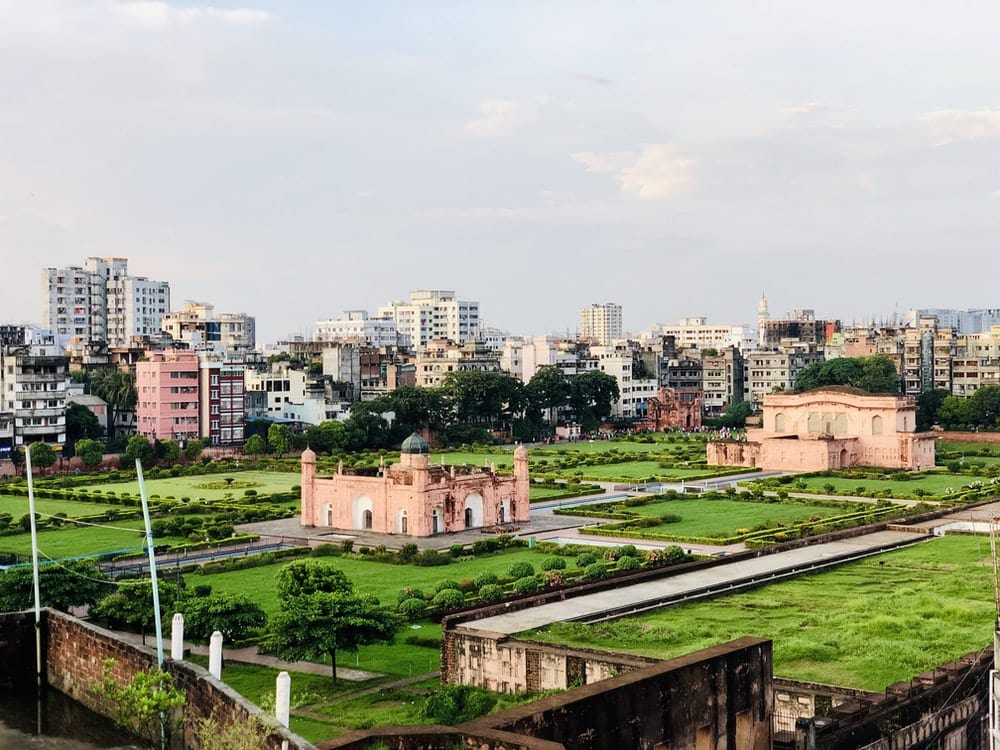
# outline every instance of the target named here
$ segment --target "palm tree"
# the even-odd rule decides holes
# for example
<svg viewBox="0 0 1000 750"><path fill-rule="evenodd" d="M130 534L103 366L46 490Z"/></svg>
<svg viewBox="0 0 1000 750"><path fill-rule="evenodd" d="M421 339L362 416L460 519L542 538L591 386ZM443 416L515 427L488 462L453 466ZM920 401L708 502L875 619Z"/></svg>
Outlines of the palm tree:
<svg viewBox="0 0 1000 750"><path fill-rule="evenodd" d="M137 393L134 376L131 372L127 371L114 369L92 374L89 383L88 392L101 398L108 404L110 411L108 438L113 439L121 414L135 409L137 400Z"/></svg>

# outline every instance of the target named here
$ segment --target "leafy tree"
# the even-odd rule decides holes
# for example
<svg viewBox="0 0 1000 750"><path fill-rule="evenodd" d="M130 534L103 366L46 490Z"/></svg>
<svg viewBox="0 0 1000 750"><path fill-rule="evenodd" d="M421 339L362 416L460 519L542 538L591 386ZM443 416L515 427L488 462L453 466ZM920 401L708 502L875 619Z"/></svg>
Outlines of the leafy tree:
<svg viewBox="0 0 1000 750"><path fill-rule="evenodd" d="M110 414L108 434L109 439L114 438L117 427L123 414L135 410L137 399L137 392L134 377L130 371L114 369L95 371L88 376L85 388L86 392L98 396L108 403Z"/></svg>
<svg viewBox="0 0 1000 750"><path fill-rule="evenodd" d="M75 453L81 460L84 465L91 468L100 465L103 459L104 451L103 446L99 441L91 439L85 438L76 442L75 449Z"/></svg>
<svg viewBox="0 0 1000 750"><path fill-rule="evenodd" d="M593 370L573 376L570 380L571 389L570 404L575 412L583 430L589 432L597 429L601 420L606 419L611 413L612 405L620 396L618 385L615 377L599 371Z"/></svg>
<svg viewBox="0 0 1000 750"><path fill-rule="evenodd" d="M266 626L267 618L263 609L247 595L219 593L201 597L196 596L184 599L177 607L184 616L185 633L194 640L208 641L215 630L221 632L226 642L230 643L244 639L253 632Z"/></svg>
<svg viewBox="0 0 1000 750"><path fill-rule="evenodd" d="M156 440L153 445L154 458L158 461L170 464L176 463L179 459L181 453L179 444L175 441L170 439Z"/></svg>
<svg viewBox="0 0 1000 750"><path fill-rule="evenodd" d="M794 389L798 392L834 385L843 385L853 387L874 394L899 394L901 390L901 382L894 363L890 358L880 355L866 357L844 357L832 359L817 363L803 369L796 378Z"/></svg>
<svg viewBox="0 0 1000 750"><path fill-rule="evenodd" d="M32 466L34 468L38 468L42 474L45 469L52 466L56 461L56 454L52 446L44 442L39 441L31 444L29 448Z"/></svg>
<svg viewBox="0 0 1000 750"><path fill-rule="evenodd" d="M106 593L108 588L107 578L91 560L77 560L41 566L39 573L39 586L42 605L67 612L70 608L96 604ZM0 611L19 611L34 607L33 573L30 564L7 569L0 574Z"/></svg>
<svg viewBox="0 0 1000 750"><path fill-rule="evenodd" d="M171 675L158 669L137 672L129 683L123 684L113 678L115 659L106 659L103 664L102 681L93 686L94 693L104 699L109 706L113 708L115 723L133 734L151 739L161 734L161 747L171 746L169 739L175 729L181 726L175 721L167 721L165 717L183 706L186 701L186 692L175 687Z"/></svg>
<svg viewBox="0 0 1000 750"><path fill-rule="evenodd" d="M504 373L475 371L456 371L448 373L444 378L441 387L441 393L455 421L465 424L480 426L489 429L509 428L514 415L520 413L524 405L524 386L515 378Z"/></svg>
<svg viewBox="0 0 1000 750"><path fill-rule="evenodd" d="M937 420L938 416L938 412L945 399L951 394L947 389L931 389L921 393L917 399L916 428L919 431L925 431L930 429Z"/></svg>
<svg viewBox="0 0 1000 750"><path fill-rule="evenodd" d="M428 696L422 711L423 715L438 724L452 726L473 720L490 712L496 704L498 699L496 694L483 689L465 685L448 685Z"/></svg>
<svg viewBox="0 0 1000 750"><path fill-rule="evenodd" d="M332 566L318 561L298 561L282 568L278 575L280 610L271 620L263 645L283 659L292 660L328 655L331 661L332 677L336 683L336 657L338 651L355 652L361 645L392 642L402 623L397 615L383 606L373 597L356 593L353 586L343 573Z"/></svg>
<svg viewBox="0 0 1000 750"><path fill-rule="evenodd" d="M267 442L271 449L276 455L280 456L288 453L291 449L292 442L290 430L286 425L280 424L273 424L268 428L267 437Z"/></svg>
<svg viewBox="0 0 1000 750"><path fill-rule="evenodd" d="M117 590L102 599L91 611L92 615L106 620L116 627L124 626L139 629L144 644L147 630L155 627L155 612L151 579L120 581ZM174 584L158 580L159 599L162 613L172 613L181 592L180 587Z"/></svg>
<svg viewBox="0 0 1000 750"><path fill-rule="evenodd" d="M205 447L205 442L200 439L190 439L187 443L184 449L184 455L188 462L195 462L201 455Z"/></svg>
<svg viewBox="0 0 1000 750"><path fill-rule="evenodd" d="M257 456L261 455L267 452L268 447L264 438L260 434L256 434L249 437L244 445L244 452L250 455Z"/></svg>
<svg viewBox="0 0 1000 750"><path fill-rule="evenodd" d="M745 427L746 419L752 414L752 405L747 401L743 401L730 405L725 413L721 418L719 423L722 427L726 427L732 429L739 429Z"/></svg>
<svg viewBox="0 0 1000 750"><path fill-rule="evenodd" d="M559 366L547 365L539 368L532 377L525 388L529 400L540 409L555 409L569 405L572 392L570 381Z"/></svg>
<svg viewBox="0 0 1000 750"><path fill-rule="evenodd" d="M992 429L1000 425L1000 386L986 386L977 390L970 399L972 416L975 424Z"/></svg>
<svg viewBox="0 0 1000 750"><path fill-rule="evenodd" d="M346 423L335 420L329 420L307 428L304 435L306 443L311 449L318 453L347 452L349 443L351 439L351 435Z"/></svg>
<svg viewBox="0 0 1000 750"><path fill-rule="evenodd" d="M77 403L69 403L66 409L66 443L76 452L76 443L83 439L94 439L102 437L104 433L104 429L101 425L96 415L85 406Z"/></svg>
<svg viewBox="0 0 1000 750"><path fill-rule="evenodd" d="M149 465L154 457L154 451L153 446L145 436L139 434L130 436L127 442L123 457L128 463L133 463L137 458L141 460L144 466Z"/></svg>

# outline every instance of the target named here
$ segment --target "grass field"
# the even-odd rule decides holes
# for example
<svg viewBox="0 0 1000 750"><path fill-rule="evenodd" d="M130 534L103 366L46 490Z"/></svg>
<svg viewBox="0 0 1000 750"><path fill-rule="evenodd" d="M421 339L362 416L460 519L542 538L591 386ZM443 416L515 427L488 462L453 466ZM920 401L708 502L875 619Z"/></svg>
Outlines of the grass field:
<svg viewBox="0 0 1000 750"><path fill-rule="evenodd" d="M431 592L439 581L446 580L460 581L488 571L502 576L512 563L524 560L532 563L537 571L540 563L546 556L534 551L522 548L493 555L462 559L443 566L425 567L369 561L353 556L319 558L344 572L358 591L376 596L382 603L395 606L397 593L404 587L425 589ZM209 574L193 573L186 576L189 585L207 584L212 586L213 592L244 593L252 597L270 616L278 610L276 580L278 572L286 562L244 570Z"/></svg>
<svg viewBox="0 0 1000 750"><path fill-rule="evenodd" d="M75 517L98 514L114 509L119 511L121 506L114 506L106 504L60 500L35 498L35 509L37 513L53 515L64 513L68 517ZM22 516L28 513L28 498L23 496L0 496L0 513L10 513L13 517L14 523Z"/></svg>
<svg viewBox="0 0 1000 750"><path fill-rule="evenodd" d="M242 497L246 485L238 489L208 489L197 486L203 484L222 483L228 475L242 483L247 482L254 483L253 489L259 494L290 491L292 487L300 484L301 474L292 472L236 471L229 474L224 473L195 476L149 479L145 481L147 495L172 496L176 498L188 497L192 499L203 498L210 500L223 499L227 493L234 497ZM137 496L139 492L138 481L132 481L86 486L87 491L112 491L118 494L125 492Z"/></svg>
<svg viewBox="0 0 1000 750"><path fill-rule="evenodd" d="M911 495L918 487L935 496L942 496L949 488L956 491L975 480L989 482L989 478L984 478L935 472L926 472L908 481L860 479L851 479L836 477L811 477L800 479L807 484L807 489L803 490L792 485L785 485L784 489L790 492L806 492L825 494L824 485L829 484L833 486L836 492L846 492L855 493L860 486L867 492L889 490L892 494Z"/></svg>
<svg viewBox="0 0 1000 750"><path fill-rule="evenodd" d="M774 673L778 676L876 690L982 648L991 642L994 616L992 572L988 539L957 534L846 565L837 569L698 604L670 608L650 615L597 625L559 623L531 635L539 639L584 647L606 648L668 658L747 635L770 638L774 640Z"/></svg>
<svg viewBox="0 0 1000 750"><path fill-rule="evenodd" d="M81 556L88 556L127 550L140 550L144 548L145 542L142 519L103 521L101 527L73 527L69 525L59 530L39 530L38 535L39 551L48 558L59 559ZM0 537L0 552L29 556L31 552L30 534L21 534ZM182 543L188 540L177 537L157 537L156 544Z"/></svg>
<svg viewBox="0 0 1000 750"><path fill-rule="evenodd" d="M719 499L679 498L669 501L628 508L627 510L644 517L660 517L667 513L681 516L681 521L642 529L652 533L719 538L733 536L736 529L750 529L760 524L771 526L777 523L790 524L804 521L813 516L826 517L845 513L842 509L828 507L787 503L758 503Z"/></svg>

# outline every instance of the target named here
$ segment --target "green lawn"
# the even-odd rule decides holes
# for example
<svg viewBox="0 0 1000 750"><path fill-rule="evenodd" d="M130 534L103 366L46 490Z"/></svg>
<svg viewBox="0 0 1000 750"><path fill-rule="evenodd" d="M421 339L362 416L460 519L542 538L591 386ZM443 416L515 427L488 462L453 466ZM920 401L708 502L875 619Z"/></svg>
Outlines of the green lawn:
<svg viewBox="0 0 1000 750"><path fill-rule="evenodd" d="M705 442L700 440L683 441L679 440L659 440L653 443L642 443L627 441L612 441L596 440L592 442L561 443L531 448L531 455L540 455L552 453L570 453L575 452L583 454L601 453L611 451L616 451L623 454L640 454L649 453L664 454L672 451L677 446L683 447L687 451L705 456Z"/></svg>
<svg viewBox="0 0 1000 750"><path fill-rule="evenodd" d="M182 477L147 479L145 483L148 495L171 496L177 498L188 497L192 499L203 498L210 500L223 499L227 493L234 497L242 497L246 485L238 489L209 489L198 486L204 484L223 483L226 477L232 477L240 483L252 482L254 490L260 495L276 492L290 491L292 487L300 484L301 474L291 472L240 471L235 472ZM119 495L124 492L137 496L139 492L138 481L94 485L90 485L82 489L89 491L112 491Z"/></svg>
<svg viewBox="0 0 1000 750"><path fill-rule="evenodd" d="M789 492L810 492L825 495L824 485L829 484L833 486L836 493L856 493L859 487L863 487L867 492L889 490L895 495L900 492L902 496L912 495L915 489L920 488L935 496L943 495L949 489L958 490L973 481L982 481L987 485L990 479L965 475L954 475L935 471L922 473L907 481L862 479L851 479L836 477L810 477L801 479L808 487L804 490L796 487L792 484L781 486Z"/></svg>
<svg viewBox="0 0 1000 750"><path fill-rule="evenodd" d="M877 691L991 643L994 617L992 571L988 539L956 534L824 572L701 603L670 608L653 614L596 625L558 623L530 636L577 646L619 650L667 658L749 635L774 640L774 675Z"/></svg>
<svg viewBox="0 0 1000 750"><path fill-rule="evenodd" d="M654 533L719 538L733 536L736 529L750 529L764 522L770 526L778 523L791 524L804 521L813 516L825 517L842 514L847 511L838 508L788 503L757 503L721 499L711 500L696 498L680 498L673 500L626 509L645 517L660 517L667 513L681 516L681 521L643 529Z"/></svg>
<svg viewBox="0 0 1000 750"><path fill-rule="evenodd" d="M432 593L435 585L442 580L462 581L488 571L502 576L512 563L523 560L530 561L538 572L540 563L546 556L535 551L522 549L492 555L463 559L443 566L425 567L368 561L356 556L319 558L342 570L360 592L372 594L385 604L395 606L397 593L404 587L420 588ZM251 569L209 574L193 573L185 577L189 585L207 584L212 586L213 592L240 593L248 594L264 608L269 616L278 610L276 583L277 573L285 562Z"/></svg>
<svg viewBox="0 0 1000 750"><path fill-rule="evenodd" d="M54 559L101 554L116 551L143 549L145 545L142 519L127 520L102 521L100 527L75 527L71 525L55 530L42 530L38 532L38 547L43 555ZM0 537L0 552L11 553L27 556L31 554L31 539L28 533ZM188 540L177 537L158 537L155 544L183 543Z"/></svg>
<svg viewBox="0 0 1000 750"><path fill-rule="evenodd" d="M36 498L35 509L37 513L53 515L64 513L68 517L74 517L99 514L112 509L121 510L120 506L113 506L108 504ZM22 516L28 513L28 498L23 496L12 496L0 495L0 513L10 513L13 517L14 523Z"/></svg>

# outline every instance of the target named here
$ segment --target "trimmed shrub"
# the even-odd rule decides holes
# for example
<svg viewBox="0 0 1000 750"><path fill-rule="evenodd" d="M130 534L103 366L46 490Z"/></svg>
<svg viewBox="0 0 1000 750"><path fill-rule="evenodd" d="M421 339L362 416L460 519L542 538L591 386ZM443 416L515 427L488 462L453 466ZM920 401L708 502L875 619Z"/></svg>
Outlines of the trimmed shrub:
<svg viewBox="0 0 1000 750"><path fill-rule="evenodd" d="M539 589L539 583L537 579L534 575L530 575L517 579L514 583L514 589L517 594L522 595L526 595L536 593Z"/></svg>
<svg viewBox="0 0 1000 750"><path fill-rule="evenodd" d="M594 581L604 578L607 574L607 568L603 562L595 562L584 567L583 579L587 581Z"/></svg>
<svg viewBox="0 0 1000 750"><path fill-rule="evenodd" d="M343 550L340 546L330 543L323 543L314 548L311 554L318 557L331 556L339 556L343 554Z"/></svg>
<svg viewBox="0 0 1000 750"><path fill-rule="evenodd" d="M409 620L416 620L424 618L427 613L427 604L425 600L417 598L406 598L398 604L398 610L402 616Z"/></svg>
<svg viewBox="0 0 1000 750"><path fill-rule="evenodd" d="M543 571L556 570L562 570L566 568L567 564L565 558L555 556L544 558L540 566Z"/></svg>
<svg viewBox="0 0 1000 750"><path fill-rule="evenodd" d="M415 565L428 567L446 565L451 562L451 556L446 554L441 554L436 550L430 548L419 553L412 561Z"/></svg>
<svg viewBox="0 0 1000 750"><path fill-rule="evenodd" d="M637 570L642 567L642 563L637 557L629 556L624 556L619 558L618 563L618 570L623 571L628 571Z"/></svg>
<svg viewBox="0 0 1000 750"><path fill-rule="evenodd" d="M400 603L408 599L417 598L415 599L426 600L426 594L421 589L409 587L405 587L398 592L397 597L397 603Z"/></svg>
<svg viewBox="0 0 1000 750"><path fill-rule="evenodd" d="M457 608L463 606L465 602L465 597L463 593L456 588L445 588L437 592L432 601L433 605L437 608L442 609L448 609Z"/></svg>
<svg viewBox="0 0 1000 750"><path fill-rule="evenodd" d="M576 567L584 569L597 562L597 557L593 553L587 552L583 552L577 556L575 561Z"/></svg>
<svg viewBox="0 0 1000 750"><path fill-rule="evenodd" d="M460 586L458 582L450 579L446 579L438 582L435 586L435 593L445 590L460 590Z"/></svg>
<svg viewBox="0 0 1000 750"><path fill-rule="evenodd" d="M493 583L484 585L478 590L478 594L481 600L485 602L492 602L500 600L504 598L504 588L496 583Z"/></svg>
<svg viewBox="0 0 1000 750"><path fill-rule="evenodd" d="M474 580L475 586L477 590L481 590L484 586L496 584L498 581L498 577L495 573L489 572L483 572L476 576Z"/></svg>
<svg viewBox="0 0 1000 750"><path fill-rule="evenodd" d="M507 577L514 580L519 580L534 575L535 571L531 563L524 561L520 561L509 566L507 570Z"/></svg>

